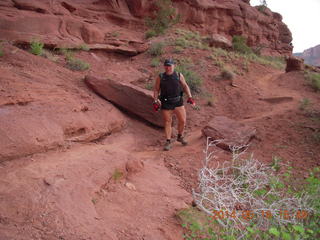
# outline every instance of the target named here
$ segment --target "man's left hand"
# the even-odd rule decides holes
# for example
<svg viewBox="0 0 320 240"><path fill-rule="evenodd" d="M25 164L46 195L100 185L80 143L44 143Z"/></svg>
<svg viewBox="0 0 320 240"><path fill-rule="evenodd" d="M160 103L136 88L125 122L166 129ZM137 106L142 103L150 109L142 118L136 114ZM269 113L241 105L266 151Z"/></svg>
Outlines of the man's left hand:
<svg viewBox="0 0 320 240"><path fill-rule="evenodd" d="M192 104L190 105L195 106L196 105L194 99L191 97L189 97L187 101L187 103Z"/></svg>

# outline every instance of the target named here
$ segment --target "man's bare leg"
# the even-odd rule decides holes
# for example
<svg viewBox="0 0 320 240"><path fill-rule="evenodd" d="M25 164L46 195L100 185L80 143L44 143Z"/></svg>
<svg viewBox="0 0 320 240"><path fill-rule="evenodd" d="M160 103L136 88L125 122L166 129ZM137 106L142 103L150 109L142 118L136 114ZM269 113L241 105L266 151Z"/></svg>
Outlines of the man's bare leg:
<svg viewBox="0 0 320 240"><path fill-rule="evenodd" d="M174 113L176 114L178 121L178 134L181 134L182 136L185 127L186 121L186 114L185 107L183 106L179 106L181 107L177 107L174 109Z"/></svg>
<svg viewBox="0 0 320 240"><path fill-rule="evenodd" d="M162 110L163 120L164 120L165 134L167 140L165 146L164 145L164 150L166 151L170 150L171 146L171 142L172 128L172 115L173 111L171 110Z"/></svg>
<svg viewBox="0 0 320 240"><path fill-rule="evenodd" d="M184 139L182 135L185 127L186 121L186 114L185 107L183 106L179 107L176 107L174 111L175 115L176 114L178 121L178 136L177 140L183 144L183 145L187 145L187 143Z"/></svg>
<svg viewBox="0 0 320 240"><path fill-rule="evenodd" d="M172 131L172 115L173 111L171 110L162 110L163 120L164 120L165 132L166 139L171 139Z"/></svg>

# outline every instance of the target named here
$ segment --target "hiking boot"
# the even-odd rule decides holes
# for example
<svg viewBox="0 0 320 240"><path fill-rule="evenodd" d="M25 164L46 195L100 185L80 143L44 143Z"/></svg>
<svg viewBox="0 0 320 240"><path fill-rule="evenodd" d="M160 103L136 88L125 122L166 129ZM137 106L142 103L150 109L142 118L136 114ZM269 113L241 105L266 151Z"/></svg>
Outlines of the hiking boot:
<svg viewBox="0 0 320 240"><path fill-rule="evenodd" d="M188 142L183 138L185 137L179 136L177 137L177 141L182 143L183 146L184 144L184 146L188 144Z"/></svg>
<svg viewBox="0 0 320 240"><path fill-rule="evenodd" d="M167 140L164 146L163 150L165 151L169 151L171 148L171 141L169 141Z"/></svg>

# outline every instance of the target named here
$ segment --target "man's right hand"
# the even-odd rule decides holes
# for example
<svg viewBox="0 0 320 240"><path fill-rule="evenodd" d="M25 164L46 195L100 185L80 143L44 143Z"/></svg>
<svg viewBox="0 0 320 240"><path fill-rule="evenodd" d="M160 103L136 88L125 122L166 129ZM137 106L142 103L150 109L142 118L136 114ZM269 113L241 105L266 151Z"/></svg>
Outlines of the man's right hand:
<svg viewBox="0 0 320 240"><path fill-rule="evenodd" d="M155 112L159 111L160 110L160 106L159 101L154 101L153 104L153 108Z"/></svg>

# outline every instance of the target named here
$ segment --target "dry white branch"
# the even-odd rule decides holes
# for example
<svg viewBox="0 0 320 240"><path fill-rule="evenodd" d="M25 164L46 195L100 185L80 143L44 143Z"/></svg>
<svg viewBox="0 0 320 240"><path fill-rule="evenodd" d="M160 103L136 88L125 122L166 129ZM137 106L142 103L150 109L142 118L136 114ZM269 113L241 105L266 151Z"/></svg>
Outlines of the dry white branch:
<svg viewBox="0 0 320 240"><path fill-rule="evenodd" d="M212 147L217 145L220 140L210 141L208 137L205 152L204 166L199 173L199 183L198 190L193 192L193 196L197 206L209 215L213 216L225 228L243 229L244 226L248 226L252 222L256 223L258 227L265 229L269 227L271 223L276 223L280 225L290 223L297 223L299 219L295 216L298 209L310 212L313 210L306 206L307 200L306 198L287 197L275 188L271 186L272 168L261 163L253 158L253 156L246 160L241 160L240 158L249 146L238 146L230 148L232 152L232 161L223 164L221 168L218 163L218 166L214 168L209 168L209 162L216 158ZM272 201L268 201L269 196L275 199ZM266 191L259 195L257 191ZM224 215L216 215L217 211ZM285 214L289 214L291 218L287 218Z"/></svg>

